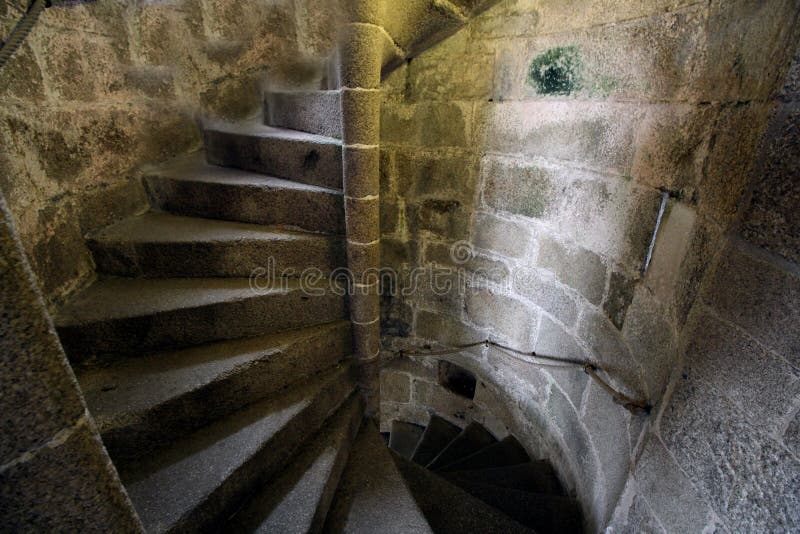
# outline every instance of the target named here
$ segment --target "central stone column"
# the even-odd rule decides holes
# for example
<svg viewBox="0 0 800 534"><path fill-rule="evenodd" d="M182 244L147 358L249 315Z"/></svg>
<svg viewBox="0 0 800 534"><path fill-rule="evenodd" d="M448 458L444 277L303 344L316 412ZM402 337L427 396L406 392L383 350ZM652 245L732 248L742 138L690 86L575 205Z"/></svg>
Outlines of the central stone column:
<svg viewBox="0 0 800 534"><path fill-rule="evenodd" d="M352 276L350 300L350 315L353 327L355 357L361 362L362 382L367 398L371 397L380 351L380 307L379 294L380 244L379 199L380 182L379 161L381 91L380 87L383 56L384 30L381 25L381 0L348 0L348 21L340 35L338 53L342 111L343 167L348 267Z"/></svg>

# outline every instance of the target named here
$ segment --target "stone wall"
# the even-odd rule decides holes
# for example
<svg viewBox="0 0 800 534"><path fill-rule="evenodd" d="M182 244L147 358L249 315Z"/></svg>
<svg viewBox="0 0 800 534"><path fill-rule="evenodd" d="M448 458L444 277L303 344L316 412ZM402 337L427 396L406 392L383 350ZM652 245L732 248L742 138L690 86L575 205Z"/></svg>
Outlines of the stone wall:
<svg viewBox="0 0 800 534"><path fill-rule="evenodd" d="M214 0L183 0L135 2L108 0L46 9L23 46L0 73L0 134L5 141L0 149L1 184L34 270L49 302L54 303L93 276L93 264L84 242L84 234L146 207L146 198L139 182L139 168L202 147L197 122L207 116L240 119L260 112L261 85L266 82L296 85L316 82L321 71L319 59L331 50L338 12L334 0L244 0L233 2ZM16 0L0 4L0 37L5 39L29 2Z"/></svg>
<svg viewBox="0 0 800 534"><path fill-rule="evenodd" d="M704 301L697 296L719 272L715 262L721 251L735 249L726 236L747 211L744 234L787 257L797 231L790 223L798 206L778 193L767 177L748 195L762 139L781 96L780 90L798 38L800 9L795 1L571 2L568 10L557 0L507 0L476 18L467 29L409 62L385 80L382 125L382 229L384 266L399 269L397 291L383 298L383 328L385 348L433 341L450 345L489 337L518 348L556 356L589 358L599 363L613 385L632 396L647 399L655 408L650 417L634 416L619 407L580 371L526 368L491 348L463 356L487 383L494 383L531 437L536 435L584 505L591 529L608 526L622 494L632 501L631 465L638 467L652 448L662 412L675 409L663 399L681 379L680 365L703 318ZM732 529L748 524L714 504L711 489L698 480L705 464L694 456L697 472L682 471L698 495L692 502L709 510L692 527L720 524ZM647 272L643 270L664 192L668 199ZM652 523L672 531L683 526L659 515ZM766 230L774 217L788 223L781 235ZM789 390L781 409L799 405ZM454 290L440 290L447 279L454 284ZM792 140L773 149L790 151ZM721 341L723 332L703 341ZM794 117L786 107L783 121ZM778 500L772 509L787 507Z"/></svg>
<svg viewBox="0 0 800 534"><path fill-rule="evenodd" d="M141 526L89 415L75 379L44 307L44 303L24 254L4 199L0 196L0 333L0 408L3 439L0 448L0 515L3 519L3 529L12 532L80 531L85 529L87 519L106 530L121 532L141 532Z"/></svg>
<svg viewBox="0 0 800 534"><path fill-rule="evenodd" d="M658 531L697 531L709 525L730 531L792 531L800 525L800 401L800 261L800 221L797 216L800 205L800 122L798 118L800 95L797 79L800 58L796 56L780 97L776 113L768 125L754 169L747 208L724 243L702 284L700 297L692 309L681 340L682 365L676 369L669 394L644 441L644 446L614 517L614 530L639 532L649 527Z"/></svg>

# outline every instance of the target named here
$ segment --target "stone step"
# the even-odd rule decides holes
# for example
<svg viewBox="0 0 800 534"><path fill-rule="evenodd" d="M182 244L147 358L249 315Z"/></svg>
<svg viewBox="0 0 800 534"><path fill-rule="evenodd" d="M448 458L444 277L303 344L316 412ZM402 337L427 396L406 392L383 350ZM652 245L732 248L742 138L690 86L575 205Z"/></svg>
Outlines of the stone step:
<svg viewBox="0 0 800 534"><path fill-rule="evenodd" d="M157 209L181 215L284 227L330 234L344 234L344 205L341 191L308 185L241 170L210 165L206 163L204 153L200 152L179 158L164 166L146 170L144 180L152 205Z"/></svg>
<svg viewBox="0 0 800 534"><path fill-rule="evenodd" d="M208 125L205 129L205 144L207 161L212 164L258 172L302 183L337 189L342 189L342 142L334 138L269 126L254 122L249 123Z"/></svg>
<svg viewBox="0 0 800 534"><path fill-rule="evenodd" d="M497 442L496 438L487 430L479 424L472 422L460 432L458 436L451 441L426 467L435 470L450 464L460 459L475 453L484 448Z"/></svg>
<svg viewBox="0 0 800 534"><path fill-rule="evenodd" d="M117 463L122 480L147 532L214 531L240 507L254 490L274 478L307 440L317 433L327 419L355 390L355 366L347 363L303 386L289 390L279 398L262 401L179 440L157 453L130 463Z"/></svg>
<svg viewBox="0 0 800 534"><path fill-rule="evenodd" d="M55 323L66 352L75 363L106 353L138 353L160 349L179 348L216 341L261 335L336 321L346 317L345 298L335 293L331 281L323 280L315 285L303 280L283 279L268 285L267 280L204 278L185 279L111 279L98 281L71 299L57 314Z"/></svg>
<svg viewBox="0 0 800 534"><path fill-rule="evenodd" d="M528 462L530 459L524 447L512 436L508 436L498 442L484 448L471 455L465 457L452 463L439 468L439 471L447 471L477 469L506 466Z"/></svg>
<svg viewBox="0 0 800 534"><path fill-rule="evenodd" d="M413 534L432 533L431 529L411 494L378 431L371 422L366 422L361 429L355 443L327 518L325 532L367 534L379 532Z"/></svg>
<svg viewBox="0 0 800 534"><path fill-rule="evenodd" d="M89 237L88 244L93 254L98 271L111 275L156 278L181 277L248 277L260 269L273 269L277 276L299 276L307 268L318 270L327 275L345 263L343 242L339 238L307 233L294 232L250 224L155 213L145 213L122 221L106 228Z"/></svg>
<svg viewBox="0 0 800 534"><path fill-rule="evenodd" d="M287 533L302 533L319 532L324 524L326 516L350 453L351 445L362 421L363 405L359 396L353 396L325 425L325 430L301 451L298 457L277 480L267 485L254 495L244 507L224 526L227 532Z"/></svg>
<svg viewBox="0 0 800 534"><path fill-rule="evenodd" d="M436 415L432 415L430 421L417 445L411 458L411 460L421 465L426 465L432 461L461 431L459 427Z"/></svg>
<svg viewBox="0 0 800 534"><path fill-rule="evenodd" d="M397 420L392 421L391 431L388 445L390 449L394 451L403 458L410 459L424 431L424 427L414 424Z"/></svg>
<svg viewBox="0 0 800 534"><path fill-rule="evenodd" d="M292 91L270 92L265 95L265 123L271 126L287 128L333 138L341 139L342 133L341 106L341 92L336 89L326 91Z"/></svg>
<svg viewBox="0 0 800 534"><path fill-rule="evenodd" d="M582 516L580 508L576 501L570 498L545 494L540 494L498 487L494 485L472 482L458 481L458 486L471 495L496 509L501 511L509 517L541 534L578 534L582 532Z"/></svg>
<svg viewBox="0 0 800 534"><path fill-rule="evenodd" d="M441 474L446 478L457 485L459 481L468 482L478 482L506 488L530 492L564 496L565 492L552 467L549 462L541 460L507 466L481 469L452 471Z"/></svg>
<svg viewBox="0 0 800 534"><path fill-rule="evenodd" d="M510 518L500 511L482 502L451 483L419 465L395 455L394 459L432 530L438 534L487 533L522 534L530 534L532 531Z"/></svg>
<svg viewBox="0 0 800 534"><path fill-rule="evenodd" d="M77 376L88 405L112 459L137 457L149 453L155 448L306 378L335 366L351 352L351 325L346 320L333 323L259 337L211 344L178 351L126 358L109 365L77 370Z"/></svg>

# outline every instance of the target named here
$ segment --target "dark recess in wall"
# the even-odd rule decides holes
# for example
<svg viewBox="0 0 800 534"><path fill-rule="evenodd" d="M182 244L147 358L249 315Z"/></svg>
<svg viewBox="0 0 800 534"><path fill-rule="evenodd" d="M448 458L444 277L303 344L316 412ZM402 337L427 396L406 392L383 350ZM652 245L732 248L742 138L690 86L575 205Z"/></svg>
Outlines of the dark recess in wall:
<svg viewBox="0 0 800 534"><path fill-rule="evenodd" d="M474 399L477 381L474 374L452 363L440 360L438 367L438 378L439 384L448 390L460 396L470 399Z"/></svg>

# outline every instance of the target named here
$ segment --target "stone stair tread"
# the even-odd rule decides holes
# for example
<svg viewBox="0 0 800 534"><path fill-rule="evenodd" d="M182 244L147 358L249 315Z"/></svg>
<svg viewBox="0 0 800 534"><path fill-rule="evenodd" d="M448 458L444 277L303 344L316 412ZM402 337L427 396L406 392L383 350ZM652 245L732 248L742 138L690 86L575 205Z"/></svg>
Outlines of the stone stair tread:
<svg viewBox="0 0 800 534"><path fill-rule="evenodd" d="M394 459L432 529L438 534L486 533L501 532L505 534L520 533L529 533L534 532L515 521L496 508L488 505L432 472L417 464L395 455Z"/></svg>
<svg viewBox="0 0 800 534"><path fill-rule="evenodd" d="M478 469L505 466L524 463L530 460L523 446L512 436L507 436L501 440L457 461L439 468L439 471L447 471L471 469Z"/></svg>
<svg viewBox="0 0 800 534"><path fill-rule="evenodd" d="M325 532L369 534L376 532L419 533L431 533L432 531L410 492L392 459L391 453L372 423L366 421L361 429L355 442L328 516L325 527Z"/></svg>
<svg viewBox="0 0 800 534"><path fill-rule="evenodd" d="M288 180L233 168L209 165L206 161L205 152L198 152L171 161L164 165L147 169L144 174L144 181L151 203L155 209L182 215L220 220L237 221L262 225L271 225L329 234L344 234L344 202L341 188L335 189Z"/></svg>
<svg viewBox="0 0 800 534"><path fill-rule="evenodd" d="M421 465L426 465L432 461L444 447L454 439L462 431L459 427L436 415L432 415L429 422L412 455L411 460Z"/></svg>
<svg viewBox="0 0 800 534"><path fill-rule="evenodd" d="M351 445L362 421L363 405L359 396L353 395L326 424L324 430L305 448L277 480L267 485L252 497L248 502L225 526L225 530L231 532L256 532L261 533L284 532L298 533L319 532L324 523L325 518L350 453Z"/></svg>
<svg viewBox="0 0 800 534"><path fill-rule="evenodd" d="M75 364L107 355L138 354L159 350L183 348L217 341L264 335L344 319L346 315L345 299L335 288L331 280L323 279L314 284L295 278L276 278L270 282L266 272L263 279L231 278L178 278L156 279L113 278L98 281L72 298L57 314L55 321L62 343L71 361Z"/></svg>
<svg viewBox="0 0 800 534"><path fill-rule="evenodd" d="M288 128L325 136L340 139L342 134L341 107L341 90L291 90L289 91L270 91L265 96L265 123L272 126Z"/></svg>
<svg viewBox="0 0 800 534"><path fill-rule="evenodd" d="M478 482L506 488L530 492L563 496L565 493L550 463L542 460L513 465L498 467L451 471L441 474L450 481Z"/></svg>
<svg viewBox="0 0 800 534"><path fill-rule="evenodd" d="M428 469L434 470L443 467L472 454L487 446L491 445L497 442L496 438L487 430L477 423L473 422L469 424L427 465Z"/></svg>
<svg viewBox="0 0 800 534"><path fill-rule="evenodd" d="M60 309L55 318L56 326L70 326L104 320L143 316L180 308L192 308L224 301L236 301L249 298L255 295L249 278L184 278L150 279L110 278L103 280L99 280L78 294ZM263 291L278 293L300 289L300 281L287 279L285 289L278 286Z"/></svg>
<svg viewBox="0 0 800 534"><path fill-rule="evenodd" d="M582 517L579 505L574 499L567 497L535 493L499 487L494 485L477 482L458 481L457 485L472 496L501 511L509 517L541 534L578 534L582 532Z"/></svg>
<svg viewBox="0 0 800 534"><path fill-rule="evenodd" d="M159 532L178 530L207 530L232 513L255 487L274 476L301 446L354 390L353 365L343 365L322 377L289 391L278 399L271 399L257 403L177 441L155 454L131 464L118 464L121 477L147 532Z"/></svg>
<svg viewBox="0 0 800 534"><path fill-rule="evenodd" d="M205 151L200 151L176 158L162 165L145 168L144 176L168 178L178 180L218 184L249 186L271 189L287 189L341 195L341 190L303 183L250 171L240 169L209 164L206 159Z"/></svg>
<svg viewBox="0 0 800 534"><path fill-rule="evenodd" d="M258 241L282 241L297 242L306 240L321 241L330 241L329 237L279 228L247 223L184 216L153 212L143 214L128 218L94 233L90 238L95 241L144 243L180 243L230 241L236 242L249 240Z"/></svg>
<svg viewBox="0 0 800 534"><path fill-rule="evenodd" d="M251 120L233 123L221 122L215 122L205 125L205 131L213 131L222 132L235 135L309 143L328 145L341 145L341 140L331 137L280 127L266 125L258 121Z"/></svg>
<svg viewBox="0 0 800 534"><path fill-rule="evenodd" d="M150 212L123 220L96 233L88 239L98 271L112 275L153 278L186 277L248 277L258 269L266 268L271 257L277 274L287 273L294 278L308 268L315 268L326 274L344 264L344 249L340 238L316 233L300 232L254 224Z"/></svg>
<svg viewBox="0 0 800 534"><path fill-rule="evenodd" d="M294 130L269 126L253 121L243 123L231 124L216 123L207 125L204 130L204 135L207 161L212 164L240 168L310 184L331 188L343 189L342 144L340 140L330 137Z"/></svg>
<svg viewBox="0 0 800 534"><path fill-rule="evenodd" d="M410 459L424 431L424 427L403 421L393 420L388 447L404 458Z"/></svg>
<svg viewBox="0 0 800 534"><path fill-rule="evenodd" d="M350 352L350 323L345 320L332 323L252 338L214 343L181 350L119 359L110 365L77 369L77 376L88 405L107 447L112 455L143 453L155 442L189 431L338 363Z"/></svg>

